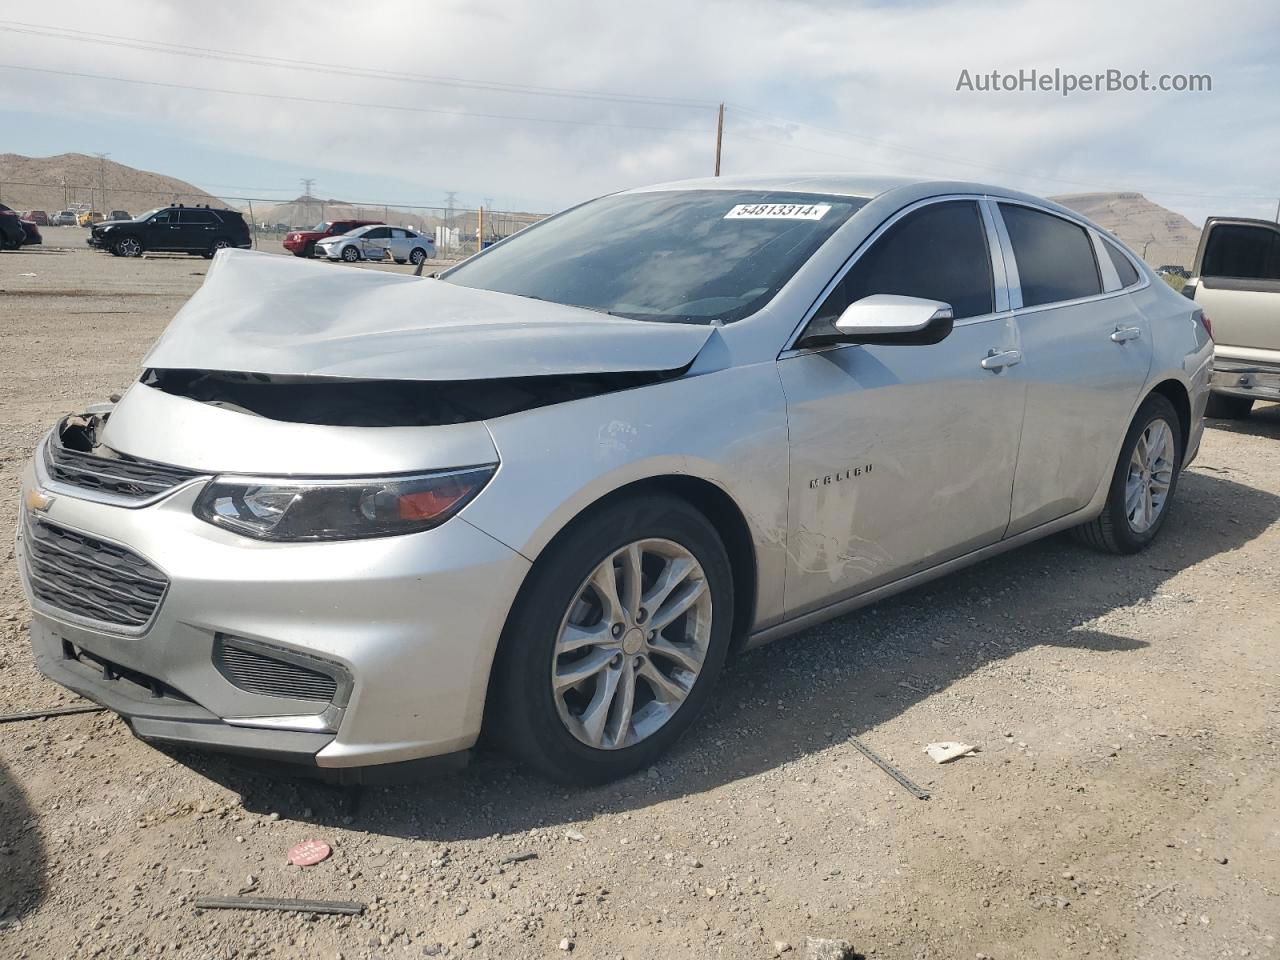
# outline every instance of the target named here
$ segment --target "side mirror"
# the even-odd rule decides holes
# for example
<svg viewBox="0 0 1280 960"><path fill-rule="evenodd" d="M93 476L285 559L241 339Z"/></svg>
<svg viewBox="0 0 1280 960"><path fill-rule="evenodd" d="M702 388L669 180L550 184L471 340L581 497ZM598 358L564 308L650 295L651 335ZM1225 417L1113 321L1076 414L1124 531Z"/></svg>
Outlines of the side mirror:
<svg viewBox="0 0 1280 960"><path fill-rule="evenodd" d="M902 345L926 345L938 343L950 334L954 321L952 307L945 302L890 294L875 294L851 303L834 322L824 321L824 328L813 329L804 337L802 344L808 346L842 343L891 344Z"/></svg>

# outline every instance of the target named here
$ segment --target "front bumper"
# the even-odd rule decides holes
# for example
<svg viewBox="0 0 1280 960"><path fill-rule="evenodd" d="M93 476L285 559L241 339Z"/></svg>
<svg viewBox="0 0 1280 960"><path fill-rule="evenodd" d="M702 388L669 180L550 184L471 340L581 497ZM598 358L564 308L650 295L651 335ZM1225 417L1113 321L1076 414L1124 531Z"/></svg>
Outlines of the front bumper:
<svg viewBox="0 0 1280 960"><path fill-rule="evenodd" d="M1280 402L1280 366L1252 361L1215 357L1210 387L1214 393L1266 401Z"/></svg>
<svg viewBox="0 0 1280 960"><path fill-rule="evenodd" d="M473 746L479 733L490 666L506 615L529 565L524 558L457 516L434 530L402 536L345 542L272 544L237 536L197 519L190 510L205 480L194 479L155 502L129 507L89 499L89 491L72 492L47 477L41 448L24 474L17 546L18 565L33 612L31 635L37 666L48 677L120 714L140 738L335 768L397 763L452 754ZM149 625L133 634L81 618L39 600L31 591L24 531L31 490L51 498L39 519L130 549L163 573L170 583ZM219 637L236 637L338 665L351 679L344 706L253 692L233 683L214 663Z"/></svg>

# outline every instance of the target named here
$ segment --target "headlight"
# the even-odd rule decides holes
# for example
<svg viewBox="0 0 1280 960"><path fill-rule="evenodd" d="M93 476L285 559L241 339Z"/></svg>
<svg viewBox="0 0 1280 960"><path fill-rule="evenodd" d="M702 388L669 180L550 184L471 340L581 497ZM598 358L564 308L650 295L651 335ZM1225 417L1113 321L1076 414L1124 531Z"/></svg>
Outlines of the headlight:
<svg viewBox="0 0 1280 960"><path fill-rule="evenodd" d="M196 516L215 525L257 539L280 541L342 540L403 534L437 527L456 513L485 486L496 470L496 463L418 475L366 478L304 479L219 476L208 484L193 507Z"/></svg>

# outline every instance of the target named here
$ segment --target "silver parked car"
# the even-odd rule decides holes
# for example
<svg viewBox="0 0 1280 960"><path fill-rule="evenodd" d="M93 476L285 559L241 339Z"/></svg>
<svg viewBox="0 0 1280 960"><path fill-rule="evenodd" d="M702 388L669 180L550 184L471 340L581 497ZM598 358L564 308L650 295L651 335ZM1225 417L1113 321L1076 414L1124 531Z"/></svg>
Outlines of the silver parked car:
<svg viewBox="0 0 1280 960"><path fill-rule="evenodd" d="M317 256L349 262L364 260L380 261L389 256L401 265L407 262L417 265L428 259L434 258L434 241L427 237L409 228L374 225L356 228L344 234L319 241L315 246Z"/></svg>
<svg viewBox="0 0 1280 960"><path fill-rule="evenodd" d="M1139 258L1070 210L1030 196L978 184L833 177L711 179L632 190L582 204L495 245L437 278L324 270L311 262L234 250L219 252L204 283L147 355L144 373L119 402L64 419L42 440L24 477L18 544L38 665L49 677L120 713L143 739L291 759L351 777L355 768L459 755L486 729L541 772L568 782L600 782L650 764L699 716L727 656L1068 527L1100 549L1129 554L1148 545L1168 520L1180 473L1199 447L1213 346L1197 306L1162 284Z"/></svg>

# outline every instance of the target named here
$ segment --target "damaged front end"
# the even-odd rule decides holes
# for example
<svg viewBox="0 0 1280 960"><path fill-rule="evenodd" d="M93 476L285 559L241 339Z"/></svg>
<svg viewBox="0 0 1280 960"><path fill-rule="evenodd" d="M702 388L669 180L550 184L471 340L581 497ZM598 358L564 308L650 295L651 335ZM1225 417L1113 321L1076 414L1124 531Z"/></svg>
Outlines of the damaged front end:
<svg viewBox="0 0 1280 960"><path fill-rule="evenodd" d="M471 423L554 404L584 399L662 381L681 374L679 370L496 378L479 380L435 381L392 379L373 380L224 371L151 368L144 373L141 383L165 393L227 410L289 423L360 427L416 427Z"/></svg>

